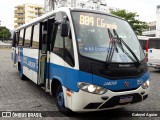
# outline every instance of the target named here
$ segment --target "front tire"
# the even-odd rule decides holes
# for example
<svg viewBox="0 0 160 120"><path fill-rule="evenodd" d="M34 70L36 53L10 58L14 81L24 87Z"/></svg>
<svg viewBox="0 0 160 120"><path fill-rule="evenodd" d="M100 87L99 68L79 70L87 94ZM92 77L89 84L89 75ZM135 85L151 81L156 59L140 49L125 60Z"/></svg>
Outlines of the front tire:
<svg viewBox="0 0 160 120"><path fill-rule="evenodd" d="M56 104L60 112L61 112L66 115L71 115L71 113L73 113L71 110L65 107L64 94L61 86L58 86L57 90L56 91Z"/></svg>

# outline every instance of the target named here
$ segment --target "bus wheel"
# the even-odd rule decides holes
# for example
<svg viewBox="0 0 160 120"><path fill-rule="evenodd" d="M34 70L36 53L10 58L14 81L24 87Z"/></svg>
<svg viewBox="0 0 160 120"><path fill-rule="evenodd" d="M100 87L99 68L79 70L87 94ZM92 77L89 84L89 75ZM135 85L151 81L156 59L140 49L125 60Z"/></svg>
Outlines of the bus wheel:
<svg viewBox="0 0 160 120"><path fill-rule="evenodd" d="M19 75L21 80L22 80L26 79L25 75L23 73L21 65L20 64L19 71Z"/></svg>
<svg viewBox="0 0 160 120"><path fill-rule="evenodd" d="M61 112L66 115L71 115L72 111L69 109L65 107L65 104L63 91L61 86L59 86L56 91L56 104L60 112Z"/></svg>

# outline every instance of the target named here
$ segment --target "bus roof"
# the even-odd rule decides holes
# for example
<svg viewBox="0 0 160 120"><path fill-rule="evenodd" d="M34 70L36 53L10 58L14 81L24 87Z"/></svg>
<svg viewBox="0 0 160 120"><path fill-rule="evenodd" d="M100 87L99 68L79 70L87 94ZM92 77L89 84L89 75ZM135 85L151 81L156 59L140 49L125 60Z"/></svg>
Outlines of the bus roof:
<svg viewBox="0 0 160 120"><path fill-rule="evenodd" d="M118 18L123 20L125 20L117 16L104 12L95 10L91 10L82 8L78 8L64 7L60 7L62 8L57 8L57 9L47 13L41 16L36 18L25 24L15 29L15 31L16 31L23 28L28 26L32 24L34 24L45 19L50 17L54 15L54 13L61 11L72 11L87 12L94 13L107 15Z"/></svg>

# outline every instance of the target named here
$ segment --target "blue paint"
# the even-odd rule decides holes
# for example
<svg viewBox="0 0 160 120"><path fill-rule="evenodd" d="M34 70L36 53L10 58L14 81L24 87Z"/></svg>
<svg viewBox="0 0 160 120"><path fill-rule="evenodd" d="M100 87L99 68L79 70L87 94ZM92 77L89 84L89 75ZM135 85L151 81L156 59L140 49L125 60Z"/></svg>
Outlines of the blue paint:
<svg viewBox="0 0 160 120"><path fill-rule="evenodd" d="M138 78L127 79L115 80L110 80L102 77L96 76L98 75L93 75L93 84L95 84L102 87L106 88L110 90L124 90L137 88L141 86L144 82L148 80L150 76L149 77L149 72L145 73L142 77ZM129 86L127 87L125 86L125 82L129 83ZM142 82L139 82L140 81Z"/></svg>
<svg viewBox="0 0 160 120"><path fill-rule="evenodd" d="M38 59L32 58L27 56L23 56L23 65L28 68L36 72L38 72Z"/></svg>
<svg viewBox="0 0 160 120"><path fill-rule="evenodd" d="M64 87L65 85L65 67L59 66L60 65L50 64L50 74L49 72L50 77L49 77L52 81L54 78L59 80Z"/></svg>
<svg viewBox="0 0 160 120"><path fill-rule="evenodd" d="M19 48L20 56L21 69L21 73L22 71L21 75L23 72L23 48Z"/></svg>
<svg viewBox="0 0 160 120"><path fill-rule="evenodd" d="M65 86L65 87L77 92L79 90L77 86L77 82L84 82L97 85L108 89L111 90L124 90L136 88L140 87L142 84L150 78L149 72L146 72L142 77L138 78L126 79L116 80L112 80L108 79L95 75L77 70L69 68L66 68L62 66L54 64L50 64L50 79L53 79L54 76L58 76L61 81L62 85ZM115 82L117 84L113 85L107 84L111 82ZM126 81L127 82L129 83L129 86L127 87L124 85Z"/></svg>

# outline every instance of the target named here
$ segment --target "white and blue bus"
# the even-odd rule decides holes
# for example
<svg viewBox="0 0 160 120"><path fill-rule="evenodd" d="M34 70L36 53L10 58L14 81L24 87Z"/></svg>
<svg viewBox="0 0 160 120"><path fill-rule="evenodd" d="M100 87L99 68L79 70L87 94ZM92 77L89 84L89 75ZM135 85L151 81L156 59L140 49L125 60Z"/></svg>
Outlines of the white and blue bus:
<svg viewBox="0 0 160 120"><path fill-rule="evenodd" d="M31 22L21 26L14 31L14 37L12 49L12 57L14 65L18 69L21 80L28 78L36 84L42 86L46 91L55 96L57 106L61 112L67 114L72 111L77 112L96 111L101 110L112 109L122 107L143 101L148 97L150 81L150 75L144 53L135 34L127 22L120 18L103 12L91 10L72 8L58 8L58 9L36 19Z"/></svg>

